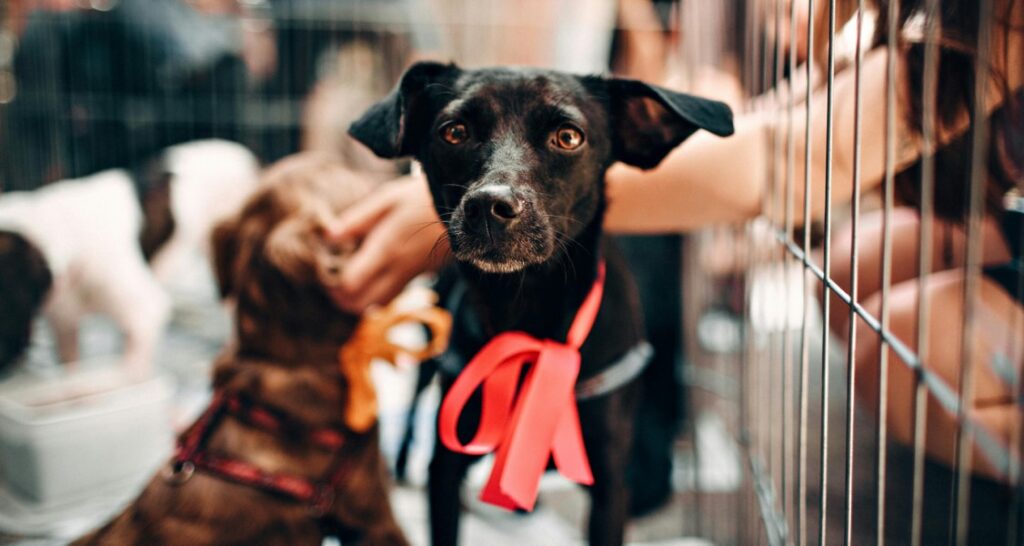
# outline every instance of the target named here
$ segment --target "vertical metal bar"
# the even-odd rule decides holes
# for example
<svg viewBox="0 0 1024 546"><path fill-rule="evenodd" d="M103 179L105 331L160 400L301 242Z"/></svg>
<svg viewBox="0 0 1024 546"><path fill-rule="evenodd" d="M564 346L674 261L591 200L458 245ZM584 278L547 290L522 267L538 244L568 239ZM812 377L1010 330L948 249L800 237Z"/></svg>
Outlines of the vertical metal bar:
<svg viewBox="0 0 1024 546"><path fill-rule="evenodd" d="M742 528L740 540L741 544L751 544L757 540L756 511L753 506L753 472L747 462L755 441L754 434L755 423L750 406L753 402L752 398L751 379L753 373L750 346L751 329L750 324L749 279L745 277L743 287L743 301L744 317L741 323L742 333L741 338L742 346L739 364L741 377L740 408L740 441L742 448L741 468L747 477L742 488L742 502L740 503ZM757 93L756 30L758 3L749 4L745 16L746 24L745 35L746 59L748 63L745 85L749 97ZM747 245L738 245L737 266L747 272ZM745 226L740 233L746 242L750 226Z"/></svg>
<svg viewBox="0 0 1024 546"><path fill-rule="evenodd" d="M742 543L747 544L760 540L761 534L757 531L759 527L754 519L758 513L754 469L748 463L757 443L755 427L758 421L752 408L753 396L757 386L751 382L755 372L750 369L753 363L751 345L752 330L750 322L751 312L751 283L747 282L743 284L743 315L746 319L742 322L743 328L742 338L743 352L739 363L742 370L744 391L741 395L744 406L742 414L746 424L742 431L742 438L744 453L743 467L750 473L749 486L745 491L746 495L743 505L746 514L744 529L748 534ZM749 270L751 245L740 245L745 251L740 262L745 270ZM750 241L751 229L749 225L744 228L744 241Z"/></svg>
<svg viewBox="0 0 1024 546"><path fill-rule="evenodd" d="M754 367L750 378L757 378L748 387L760 411L751 411L750 418L755 428L752 432L752 440L747 456L748 461L753 461L752 455L768 461L766 444L768 437L767 431L769 424L766 408L767 383L765 375L766 367L759 356L755 341L758 334L756 327L751 321L751 294L754 276L753 266L759 262L756 245L752 243L756 236L752 225L747 225L745 236L747 250L746 275L745 279L747 310L745 345L748 351L747 358L743 359L745 367ZM765 30L768 11L765 1L757 1L751 19L752 45L754 52L753 79L753 95L759 95L764 92L770 71L768 64L768 34ZM758 494L756 469L753 465L747 464L752 476L749 499L751 516L757 517L757 525L755 542L761 545L767 536L767 528L763 519L757 516L762 515ZM770 189L763 194L762 209L770 211L771 193Z"/></svg>
<svg viewBox="0 0 1024 546"><path fill-rule="evenodd" d="M51 137L54 155L50 158L51 164L56 159L60 164L62 177L67 178L73 171L77 170L76 159L78 147L73 141L66 138L66 132L72 122L71 113L77 110L76 99L81 100L84 86L77 83L77 72L61 66L58 70L44 69L48 80L47 92L55 94L62 100L58 112L54 114ZM53 39L47 47L62 56L60 36L70 34L73 24L69 17L60 17L60 34L50 30ZM95 73L95 60L92 55L83 62L88 73ZM49 53L43 59L61 58ZM54 17L54 14L47 14L48 18ZM95 31L92 26L89 31Z"/></svg>
<svg viewBox="0 0 1024 546"><path fill-rule="evenodd" d="M823 258L822 269L825 281L830 279L832 203L832 181L834 152L833 147L835 52L836 0L829 0L828 27L826 122L825 167L825 197ZM824 546L827 539L829 428L830 371L829 344L830 288L826 281L822 286L823 321L822 328L822 386L821 407L820 484L819 543Z"/></svg>
<svg viewBox="0 0 1024 546"><path fill-rule="evenodd" d="M1020 534L1020 516L1022 488L1021 475L1021 466L1022 438L1021 421L1019 417L1011 427L1008 449L1010 455L1007 473L1008 481L1012 491L1009 506L1009 516L1007 538L1006 545L1011 546L1018 546ZM1012 410L1019 413L1022 409L1020 405L1022 384L1020 373L1016 373L1010 391L1015 397L1016 402ZM1021 354L1021 350L1024 345L1024 339L1017 337L1011 337L1010 345L1006 354L1013 355ZM1024 269L1021 269L1018 281L1018 290L1014 297L1020 301L1024 298ZM1011 321L1010 332L1017 331L1021 326L1021 317L1016 313ZM1019 233L1020 240L1024 240L1024 223L1022 223ZM1015 201L1013 205L1019 207L1022 203ZM1024 181L1018 181L1019 189Z"/></svg>
<svg viewBox="0 0 1024 546"><path fill-rule="evenodd" d="M762 12L758 14L759 28L763 27L761 39L761 85L758 91L758 95L771 91L771 79L773 74L771 61L772 59L771 54L773 50L771 46L771 36L768 30L772 28L775 10L770 7L774 0L761 0L759 3ZM770 200L773 197L769 191L765 197ZM769 154L769 161L774 157Z"/></svg>
<svg viewBox="0 0 1024 546"><path fill-rule="evenodd" d="M51 135L55 157L60 163L62 178L68 178L71 173L78 170L77 160L78 148L74 140L68 139L66 131L72 122L72 113L78 109L76 102L88 94L92 86L82 86L76 83L78 72L61 66L57 71L44 68L49 83L47 92L57 94L63 100L58 113L54 114L54 122ZM51 31L52 41L46 44L60 55L64 55L58 36ZM59 19L61 27L61 35L69 35L72 28L72 21L65 16ZM91 55L83 61L87 73L96 73L96 58ZM62 58L50 53L44 59ZM95 32L94 27L90 26L88 31ZM48 18L56 16L53 14L46 14ZM50 168L55 158L50 158ZM94 37L90 37L90 41L98 41ZM81 90L85 87L86 91Z"/></svg>
<svg viewBox="0 0 1024 546"><path fill-rule="evenodd" d="M880 323L882 332L889 330L889 301L892 265L892 213L894 205L896 138L896 65L899 0L889 0L888 12L885 117L885 173L883 205L883 216ZM887 449L888 377L889 349L883 335L879 335L879 362L877 423L876 484L876 545L883 546L885 541L885 532Z"/></svg>
<svg viewBox="0 0 1024 546"><path fill-rule="evenodd" d="M795 159L795 136L794 117L796 92L793 81L796 73L797 26L796 22L797 0L790 0L790 24L789 33L790 39L788 56L789 80L787 87L786 125L785 202L784 219L785 239L788 244L792 240L794 231L795 182L794 177ZM793 462L794 435L791 429L795 421L793 393L794 387L793 382L794 362L792 331L790 324L792 295L796 293L789 270L792 258L787 251L783 266L786 285L786 305L784 347L785 345L783 396L785 407L783 418L783 451L788 470L795 470ZM796 518L791 515L799 508L793 505L796 490L784 478L783 482L782 501L788 530L787 541L792 542L791 535L796 526Z"/></svg>
<svg viewBox="0 0 1024 546"><path fill-rule="evenodd" d="M746 462L754 442L752 421L749 406L751 402L750 377L752 375L749 345L750 332L749 317L749 282L743 282L743 319L741 323L741 352L737 364L739 368L739 441L742 451L741 470L749 476L752 475ZM744 33L744 60L748 63L744 67L744 87L748 92L748 96L756 95L756 38L755 33L758 2L747 3L744 13L745 24ZM741 544L750 544L755 536L752 502L750 493L753 477L743 482L740 489L739 510L739 536ZM737 245L736 267L745 271L746 259L744 252L746 245ZM742 234L745 241L747 229L737 229L731 233L735 237Z"/></svg>
<svg viewBox="0 0 1024 546"><path fill-rule="evenodd" d="M756 70L757 64L754 49L757 6L759 2L747 2L744 14L745 23L744 34L744 46L746 49L744 57L747 65L743 67L744 71L744 88L747 92L747 96L754 96L757 94L756 83Z"/></svg>
<svg viewBox="0 0 1024 546"><path fill-rule="evenodd" d="M683 506L684 530L687 520L691 521L694 536L715 540L719 539L719 510L710 511L713 516L712 521L705 523L705 502L700 470L702 458L698 441L698 420L703 406L696 398L694 389L690 387L684 397L684 434L689 436L690 474L693 487L693 510L688 510ZM693 324L690 318L698 315L689 311L695 304L693 298L695 291L691 290L692 278L700 270L691 266L693 261L691 250L698 248L694 243L695 237L688 237L680 242L682 249L680 276L684 281L682 296L679 302L684 324ZM700 43L704 43L711 38L703 31L703 27L683 24L685 20L684 8L678 4L674 6L671 18L673 27L679 29L687 36L691 36ZM687 3L688 11L696 16L696 20L703 20L700 15L708 15L701 3ZM694 66L703 61L703 57L695 56L683 61L689 66ZM692 341L688 333L683 341L685 354L689 353L689 345ZM684 375L687 368L692 369L699 364L696 360L685 365L682 371ZM717 20L712 28L721 29L722 25ZM708 276L703 276L702 282L709 282ZM702 307L705 302L702 301L696 304Z"/></svg>
<svg viewBox="0 0 1024 546"><path fill-rule="evenodd" d="M705 503L700 470L701 458L698 440L698 421L703 405L696 399L695 390L691 386L684 397L684 434L689 436L690 474L693 487L693 510L688 510L683 506L684 529L692 529L695 536L715 540L719 537L719 510L712 511L712 521L705 523ZM696 237L689 237L679 243L683 246L680 273L680 277L684 282L680 303L684 324L694 324L689 320L696 315L689 310L695 306L693 298L696 292L690 288L698 270L692 266L693 260L691 250L698 248L694 243ZM684 35L692 36L702 44L710 38L702 31L702 27L689 25L683 28L684 8L677 4L673 9L672 26L677 29L682 28ZM702 4L688 3L689 11L697 16L697 20L701 20ZM692 340L688 334L683 341L685 354L689 353ZM704 60L699 57L691 58L685 61L690 67ZM692 369L698 365L697 360L684 366L683 373L688 368ZM720 29L721 26L717 20L713 28ZM701 280L708 283L709 278L705 276ZM701 301L695 304L702 307L705 302ZM687 527L687 521L692 522L692 527Z"/></svg>
<svg viewBox="0 0 1024 546"><path fill-rule="evenodd" d="M811 249L810 232L811 207L810 203L811 185L811 154L812 150L811 131L813 94L812 84L813 56L815 19L814 14L814 0L807 0L809 12L807 35L806 87L805 108L804 147L803 239L802 302L801 346L800 365L798 444L798 524L798 546L806 545L807 525L806 489L807 485L807 450L809 367L809 339L807 326L810 290L808 268L808 258Z"/></svg>
<svg viewBox="0 0 1024 546"><path fill-rule="evenodd" d="M957 544L966 546L969 528L968 524L973 451L973 426L965 426L969 411L974 406L974 370L975 344L973 340L973 328L977 313L980 279L980 265L982 257L982 224L984 212L984 192L987 180L988 119L986 109L989 77L992 12L991 0L978 0L979 18L977 54L975 61L975 86L974 93L971 166L964 295L964 319L962 327L961 366L959 381L960 393L957 418L956 470L957 484L954 497L956 502L955 533Z"/></svg>
<svg viewBox="0 0 1024 546"><path fill-rule="evenodd" d="M767 337L763 350L758 351L757 365L760 378L757 391L761 400L760 406L759 455L764 464L760 466L768 481L773 480L775 435L773 433L774 384L772 370L775 336L770 323L762 324L762 331ZM763 7L758 17L759 27L763 31L760 40L763 58L759 91L762 95L775 93L770 82L774 73L773 64L777 61L776 50L773 45L772 33L776 30L773 19L776 11L773 6L775 0L764 0L758 4ZM764 193L763 209L771 219L775 209L776 186L777 180L775 171L776 161L775 132L773 124L771 133L773 138L768 139L767 170L769 174L767 189ZM751 254L754 260L753 265L759 266L759 273L768 278L762 278L760 282L770 282L771 250L760 249L758 244L750 244ZM764 532L759 536L759 543L769 543L772 536L770 523L764 517L768 512L763 508L756 513L762 514ZM755 241L754 237L763 237L764 233L755 233L748 239L748 243ZM768 109L773 105L770 101L766 101ZM750 274L748 281L757 278ZM759 504L762 496L756 495ZM756 273L751 268L747 273Z"/></svg>
<svg viewBox="0 0 1024 546"><path fill-rule="evenodd" d="M102 102L102 108L108 111L106 115L117 115L128 129L123 142L112 143L112 145L126 147L128 153L119 157L127 157L133 164L143 158L138 155L145 149L145 153L152 153L156 151L150 148L152 143L143 141L141 147L138 141L138 132L136 128L140 123L140 119L127 119L139 114L139 110L135 108L116 110L112 107L116 101L114 91L110 89ZM151 124L170 123L170 120L162 117L167 115L165 108L160 108L167 103L166 91L159 89L150 83L150 78L146 78L141 96L147 98L144 105L154 111L150 112L141 111L143 116L160 113L144 123ZM117 38L113 46L127 53L130 47L130 35L127 31L119 33L111 33ZM127 83L133 80L132 76L140 68L132 63L123 63L121 76ZM144 46L142 49L144 62L156 64L153 60L151 51L146 47L153 38L147 32L142 38ZM168 143L165 139L160 139L160 144L164 145ZM155 132L153 127L148 127L150 132ZM132 101L138 97L132 97L128 100Z"/></svg>
<svg viewBox="0 0 1024 546"><path fill-rule="evenodd" d="M855 399L854 392L856 376L856 341L858 316L855 311L855 305L858 300L858 272L859 264L858 229L860 209L861 171L862 146L861 137L862 124L861 67L863 57L862 42L863 18L863 0L858 0L856 16L856 48L854 66L855 87L854 122L854 143L852 173L852 215L850 297L847 357L847 374L846 395L847 399L846 418L846 429L845 524L845 541L847 545L853 544L853 523L854 421Z"/></svg>
<svg viewBox="0 0 1024 546"><path fill-rule="evenodd" d="M784 245L777 243L772 252L772 268L778 268L782 272L783 294L781 333L777 331L772 333L773 344L769 369L775 401L772 407L773 439L772 454L775 464L776 475L772 478L778 483L773 488L775 495L772 508L775 515L781 513L785 521L786 506L783 501L786 484L785 460L783 450L785 433L783 409L785 405L784 391L785 355L785 345L780 349L777 344L784 343L785 339L789 284L785 276L786 253ZM784 184L784 180L780 182L780 163L779 159L783 152L782 129L783 97L779 86L783 77L783 67L781 35L784 12L783 0L774 0L774 46L773 63L774 71L772 81L773 107L772 194L775 205L772 211L772 231L777 231L778 208L785 206L780 184ZM781 533L786 531L776 522L776 527ZM779 540L786 541L786 536L782 535ZM776 357L782 361L777 364Z"/></svg>
<svg viewBox="0 0 1024 546"><path fill-rule="evenodd" d="M935 112L937 96L938 54L940 24L939 15L939 0L927 0L925 16L925 63L923 76L922 119L922 166L919 243L918 309L917 320L917 351L922 367L926 366L928 358L929 299L927 295L927 282L930 275L932 260L933 218L935 173L934 169L935 131ZM923 381L922 369L915 370L913 445L913 497L912 501L911 546L921 546L923 505L925 441L927 414L927 388Z"/></svg>

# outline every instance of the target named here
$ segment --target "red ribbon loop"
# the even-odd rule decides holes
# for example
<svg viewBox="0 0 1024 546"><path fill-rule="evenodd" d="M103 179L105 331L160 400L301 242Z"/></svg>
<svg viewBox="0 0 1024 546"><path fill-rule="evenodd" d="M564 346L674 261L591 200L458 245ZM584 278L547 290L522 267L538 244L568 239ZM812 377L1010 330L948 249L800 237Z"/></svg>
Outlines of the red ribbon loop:
<svg viewBox="0 0 1024 546"><path fill-rule="evenodd" d="M540 479L551 457L562 475L583 485L593 484L593 477L585 449L573 390L581 367L579 349L589 334L601 303L606 268L602 261L593 287L581 306L569 330L566 343L537 339L522 332L506 332L495 337L475 356L457 378L441 405L438 424L440 440L451 451L480 456L496 450L494 467L481 495L483 501L510 509L520 508L532 511L536 501ZM482 385L483 395L480 425L471 441L463 445L457 434L458 419L472 394ZM517 389L523 366L530 366L521 387Z"/></svg>

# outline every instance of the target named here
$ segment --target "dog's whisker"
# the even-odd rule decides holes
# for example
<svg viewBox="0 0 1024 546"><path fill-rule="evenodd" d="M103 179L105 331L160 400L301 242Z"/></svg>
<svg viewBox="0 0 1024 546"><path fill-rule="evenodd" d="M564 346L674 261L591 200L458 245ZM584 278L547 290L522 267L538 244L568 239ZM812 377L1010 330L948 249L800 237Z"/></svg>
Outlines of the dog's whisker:
<svg viewBox="0 0 1024 546"><path fill-rule="evenodd" d="M523 293L525 282L526 275L520 274L518 276L519 280L518 287L516 293L516 300L521 300Z"/></svg>
<svg viewBox="0 0 1024 546"><path fill-rule="evenodd" d="M440 251L445 253L445 258L451 257L452 253L449 245L445 245L444 243L447 237L446 235L441 235L434 242L428 254L429 260L433 262L439 258L438 253Z"/></svg>
<svg viewBox="0 0 1024 546"><path fill-rule="evenodd" d="M588 251L585 247L574 239L567 237L565 234L555 231L555 241L564 257L564 262L567 262L572 269L573 277L579 276L575 266L575 262L571 257L569 244L574 244L580 247L584 252ZM563 270L565 270L565 266L563 262Z"/></svg>
<svg viewBox="0 0 1024 546"><path fill-rule="evenodd" d="M560 241L568 247L569 244L575 245L585 252L589 252L589 249L588 249L574 238L564 233L557 230L554 230L556 241Z"/></svg>
<svg viewBox="0 0 1024 546"><path fill-rule="evenodd" d="M568 221L580 225L586 225L578 219L571 216L565 215L560 215L548 214L549 218Z"/></svg>
<svg viewBox="0 0 1024 546"><path fill-rule="evenodd" d="M419 234L423 231L431 227L435 226L439 226L444 227L444 223L440 221L433 221L429 222L421 223L410 225L410 227L416 227L416 229L410 233L410 238Z"/></svg>

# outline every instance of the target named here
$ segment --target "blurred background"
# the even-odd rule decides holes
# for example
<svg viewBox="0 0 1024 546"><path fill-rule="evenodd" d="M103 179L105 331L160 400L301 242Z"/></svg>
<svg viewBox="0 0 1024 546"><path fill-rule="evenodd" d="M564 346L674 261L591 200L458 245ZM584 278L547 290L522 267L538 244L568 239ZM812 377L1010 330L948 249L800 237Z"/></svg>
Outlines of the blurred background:
<svg viewBox="0 0 1024 546"><path fill-rule="evenodd" d="M1007 180L995 190L977 165L955 172L929 160L912 167L887 160L873 189L831 192L832 184L857 185L856 167L850 180L831 181L832 119L837 115L896 120L894 101L956 77L927 66L954 66L941 48L926 57L924 43L941 43L940 25L963 1L669 0L4 0L0 7L0 201L110 169L135 169L142 160L171 146L217 138L243 145L263 166L301 150L323 150L385 184L413 167L372 157L345 134L349 123L393 86L409 63L423 59L453 60L463 66L524 65L635 78L728 102L738 114L764 121L767 153L735 159L759 166L760 218L674 233L618 236L638 280L655 360L641 379L646 388L630 472L632 521L626 539L637 544L704 544L907 543L915 532L929 545L953 541L970 526L961 543L1018 544L1019 539L1019 373L1023 362L1019 217L1021 170L1005 169ZM57 332L41 318L34 321L30 349L0 381L0 543L58 544L105 519L132 497L170 453L174 438L209 401L209 367L232 331L201 243L159 278L173 309L146 378L126 377L117 366L124 344L115 320L95 314L82 317L74 364L61 363ZM425 478L439 393L434 385L415 399L418 371L379 366L373 370L380 396L383 449L398 478L394 499L402 524L413 543L426 544ZM465 544L560 544L581 542L585 493L552 475L545 479L535 514L507 514L481 504L466 492ZM955 313L914 293L901 300L916 323L899 331L899 282L915 286L940 268L973 280L952 298L971 309L982 288L981 225L1002 207L994 222L1017 222L1003 231L1008 301L998 315ZM876 48L901 53L919 64L882 87L882 100L861 108L860 89L833 102L834 78L859 74L864 53ZM897 429L878 402L891 396L942 415ZM976 373L994 377L1001 393L978 410L961 382ZM932 314L948 317L929 338L975 339L976 321L1000 335L925 351ZM1024 150L1019 113L996 123L1010 128L979 146ZM942 218L943 187L957 184L959 213ZM910 379L879 396L887 367L904 369ZM801 166L827 151L827 174L804 174ZM850 370L862 370L874 395L860 394ZM946 449L965 436L974 462ZM827 124L829 138L805 141L814 124ZM887 147L898 148L893 121L885 131ZM990 1L985 9L1017 9L1014 2ZM948 446L939 442L935 427L951 431ZM471 475L470 488L480 488L487 474ZM991 351L985 359L969 353L971 345ZM973 189L999 198L970 200ZM858 136L837 143L860 149ZM898 173L913 180L898 186Z"/></svg>

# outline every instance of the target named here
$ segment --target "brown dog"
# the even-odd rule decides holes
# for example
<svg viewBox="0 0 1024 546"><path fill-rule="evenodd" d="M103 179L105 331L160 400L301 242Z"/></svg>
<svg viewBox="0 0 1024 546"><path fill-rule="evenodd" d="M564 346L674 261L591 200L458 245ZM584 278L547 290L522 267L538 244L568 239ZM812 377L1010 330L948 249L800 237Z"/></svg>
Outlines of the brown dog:
<svg viewBox="0 0 1024 546"><path fill-rule="evenodd" d="M214 375L215 397L210 409L181 437L176 457L116 519L76 544L301 544L320 545L325 535L340 536L345 543L406 544L389 506L386 468L379 451L376 419L361 433L346 425L349 381L339 370L339 349L352 335L360 318L339 312L324 291L341 270L348 251L327 242L323 236L327 222L369 189L355 177L324 156L302 154L284 160L267 171L264 187L250 199L238 216L217 227L214 234L215 264L222 294L234 299L237 342L217 360Z"/></svg>

